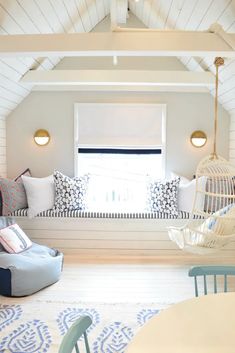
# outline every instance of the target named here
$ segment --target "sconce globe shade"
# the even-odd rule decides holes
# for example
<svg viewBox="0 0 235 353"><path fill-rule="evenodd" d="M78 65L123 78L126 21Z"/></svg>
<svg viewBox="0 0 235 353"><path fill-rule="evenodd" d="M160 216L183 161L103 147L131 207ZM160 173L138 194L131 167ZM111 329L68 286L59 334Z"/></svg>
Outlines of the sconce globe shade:
<svg viewBox="0 0 235 353"><path fill-rule="evenodd" d="M50 140L50 136L47 130L41 129L40 129L36 131L34 135L34 140L36 144L40 146L44 146L48 144Z"/></svg>
<svg viewBox="0 0 235 353"><path fill-rule="evenodd" d="M193 146L198 148L202 147L206 144L207 140L207 136L206 135L203 131L197 130L198 131L194 131L191 135L190 139L191 143Z"/></svg>

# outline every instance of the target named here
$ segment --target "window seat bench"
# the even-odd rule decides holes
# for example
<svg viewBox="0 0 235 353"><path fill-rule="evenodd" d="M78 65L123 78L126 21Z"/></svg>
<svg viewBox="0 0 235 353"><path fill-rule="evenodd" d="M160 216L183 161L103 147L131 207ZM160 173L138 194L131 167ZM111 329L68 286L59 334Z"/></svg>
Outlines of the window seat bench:
<svg viewBox="0 0 235 353"><path fill-rule="evenodd" d="M169 214L156 212L115 212L93 211L82 211L78 210L62 212L58 212L51 209L39 214L36 218L41 218L39 217L48 218L92 218L125 219L189 219L189 213L181 211L177 217ZM12 213L12 216L23 217L27 217L28 208L24 208L16 211Z"/></svg>
<svg viewBox="0 0 235 353"><path fill-rule="evenodd" d="M16 221L30 237L32 241L54 247L61 251L65 254L72 255L80 259L85 258L91 258L92 260L108 258L126 258L130 259L141 258L168 263L169 262L189 264L196 263L211 263L214 258L217 263L221 261L226 263L233 261L235 253L235 243L230 244L228 249L224 249L218 254L205 257L201 257L186 253L179 249L168 237L167 227L172 226L183 226L189 217L189 213L184 212L180 212L177 218L169 215L156 213L133 213L74 211L59 213L49 210L32 219L27 218L27 209L21 209L12 214Z"/></svg>

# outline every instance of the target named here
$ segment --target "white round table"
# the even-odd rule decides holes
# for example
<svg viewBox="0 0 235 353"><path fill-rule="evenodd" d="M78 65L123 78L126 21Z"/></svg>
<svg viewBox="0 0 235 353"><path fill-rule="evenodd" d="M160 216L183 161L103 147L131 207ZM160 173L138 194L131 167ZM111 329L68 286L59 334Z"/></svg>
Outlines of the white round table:
<svg viewBox="0 0 235 353"><path fill-rule="evenodd" d="M199 297L176 304L167 309L163 310L160 314L155 316L146 323L139 331L128 346L126 353L235 353L235 293L222 293Z"/></svg>

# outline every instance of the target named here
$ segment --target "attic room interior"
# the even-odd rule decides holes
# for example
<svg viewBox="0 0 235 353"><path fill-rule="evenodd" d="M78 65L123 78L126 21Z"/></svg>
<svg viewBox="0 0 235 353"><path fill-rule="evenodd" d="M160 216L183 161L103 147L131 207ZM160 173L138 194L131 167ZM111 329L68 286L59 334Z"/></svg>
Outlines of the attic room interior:
<svg viewBox="0 0 235 353"><path fill-rule="evenodd" d="M0 353L189 353L234 353L235 295L235 14L235 0L0 0L0 335Z"/></svg>

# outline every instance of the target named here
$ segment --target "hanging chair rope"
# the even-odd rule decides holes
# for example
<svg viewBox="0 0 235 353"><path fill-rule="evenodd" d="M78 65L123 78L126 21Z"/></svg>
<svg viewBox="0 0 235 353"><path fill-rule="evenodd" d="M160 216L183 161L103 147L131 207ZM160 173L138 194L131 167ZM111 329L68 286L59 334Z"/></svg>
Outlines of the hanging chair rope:
<svg viewBox="0 0 235 353"><path fill-rule="evenodd" d="M218 85L219 81L218 77L219 69L220 66L224 65L224 59L220 57L216 57L218 58L215 58L214 64L216 68L215 90L214 112L214 129L213 144L213 148L212 159L216 159L218 158L217 153L217 137L218 119Z"/></svg>

